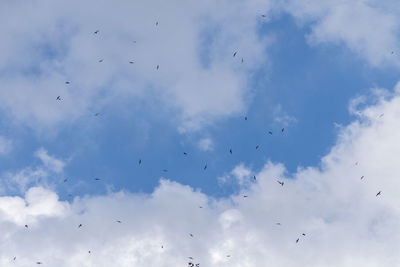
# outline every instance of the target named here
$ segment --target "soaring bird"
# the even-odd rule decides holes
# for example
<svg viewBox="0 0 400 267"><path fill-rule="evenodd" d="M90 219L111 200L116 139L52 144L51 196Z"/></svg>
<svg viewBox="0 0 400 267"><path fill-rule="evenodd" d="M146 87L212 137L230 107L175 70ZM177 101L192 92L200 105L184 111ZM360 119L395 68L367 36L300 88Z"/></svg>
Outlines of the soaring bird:
<svg viewBox="0 0 400 267"><path fill-rule="evenodd" d="M256 145L256 151L259 147L259 145Z"/></svg>
<svg viewBox="0 0 400 267"><path fill-rule="evenodd" d="M235 57L237 53L237 51L233 53L233 57Z"/></svg>
<svg viewBox="0 0 400 267"><path fill-rule="evenodd" d="M129 61L130 64L133 64L135 62L133 61Z"/></svg>
<svg viewBox="0 0 400 267"><path fill-rule="evenodd" d="M65 84L70 84L70 82L68 81L66 81Z"/></svg>
<svg viewBox="0 0 400 267"><path fill-rule="evenodd" d="M159 22L157 20L155 25L158 26Z"/></svg>
<svg viewBox="0 0 400 267"><path fill-rule="evenodd" d="M95 178L96 181L102 180L99 178Z"/></svg>
<svg viewBox="0 0 400 267"><path fill-rule="evenodd" d="M13 259L15 262L16 258L16 257L14 257Z"/></svg>
<svg viewBox="0 0 400 267"><path fill-rule="evenodd" d="M264 18L267 16L263 14L261 16Z"/></svg>
<svg viewBox="0 0 400 267"><path fill-rule="evenodd" d="M138 164L140 165L142 162L141 158L140 160L139 158Z"/></svg>
<svg viewBox="0 0 400 267"><path fill-rule="evenodd" d="M384 113L380 114L379 118L380 118L384 116Z"/></svg>
<svg viewBox="0 0 400 267"><path fill-rule="evenodd" d="M123 223L119 220L115 221L118 223Z"/></svg>
<svg viewBox="0 0 400 267"><path fill-rule="evenodd" d="M93 33L96 34L100 33L99 32L99 30L97 30Z"/></svg>
<svg viewBox="0 0 400 267"><path fill-rule="evenodd" d="M95 113L94 116L99 116L100 113Z"/></svg>
<svg viewBox="0 0 400 267"><path fill-rule="evenodd" d="M204 208L201 206L199 206L199 208Z"/></svg>
<svg viewBox="0 0 400 267"><path fill-rule="evenodd" d="M306 234L304 233L301 234L304 236L306 236Z"/></svg>
<svg viewBox="0 0 400 267"><path fill-rule="evenodd" d="M360 180L361 178L361 181L364 177L365 176L361 176Z"/></svg>
<svg viewBox="0 0 400 267"><path fill-rule="evenodd" d="M229 150L230 154L232 154L232 149Z"/></svg>
<svg viewBox="0 0 400 267"><path fill-rule="evenodd" d="M283 128L282 127L281 132L284 132L285 129Z"/></svg>
<svg viewBox="0 0 400 267"><path fill-rule="evenodd" d="M375 195L377 196L381 195L381 191L380 191Z"/></svg>
<svg viewBox="0 0 400 267"><path fill-rule="evenodd" d="M207 168L207 163L204 167L204 170L208 169Z"/></svg>
<svg viewBox="0 0 400 267"><path fill-rule="evenodd" d="M228 256L228 258L232 256L230 255L226 255L227 258Z"/></svg>
<svg viewBox="0 0 400 267"><path fill-rule="evenodd" d="M79 223L78 228L80 228L84 225L80 224Z"/></svg>
<svg viewBox="0 0 400 267"><path fill-rule="evenodd" d="M244 119L247 120L248 119L246 115Z"/></svg>
<svg viewBox="0 0 400 267"><path fill-rule="evenodd" d="M272 131L268 131L268 134L272 135L273 134Z"/></svg>
<svg viewBox="0 0 400 267"><path fill-rule="evenodd" d="M103 62L103 59L101 59L100 58L99 63Z"/></svg>
<svg viewBox="0 0 400 267"><path fill-rule="evenodd" d="M188 154L185 152L182 153L186 156Z"/></svg>
<svg viewBox="0 0 400 267"><path fill-rule="evenodd" d="M91 252L89 249L88 253L90 254Z"/></svg>
<svg viewBox="0 0 400 267"><path fill-rule="evenodd" d="M163 169L163 172L168 172L168 170L167 169Z"/></svg>
<svg viewBox="0 0 400 267"><path fill-rule="evenodd" d="M278 181L280 180L276 181L282 186L284 185L284 182L282 181Z"/></svg>
<svg viewBox="0 0 400 267"><path fill-rule="evenodd" d="M157 65L156 69L158 70L159 69L159 65Z"/></svg>
<svg viewBox="0 0 400 267"><path fill-rule="evenodd" d="M41 262L36 262L36 264L40 265L41 264L43 263Z"/></svg>
<svg viewBox="0 0 400 267"><path fill-rule="evenodd" d="M296 241L297 244L299 241L299 237Z"/></svg>
<svg viewBox="0 0 400 267"><path fill-rule="evenodd" d="M56 100L57 100L61 101L61 97L59 96L57 96Z"/></svg>
<svg viewBox="0 0 400 267"><path fill-rule="evenodd" d="M254 174L253 179L256 180L257 180L256 176Z"/></svg>
<svg viewBox="0 0 400 267"><path fill-rule="evenodd" d="M280 225L282 224L278 222L277 224L276 222L276 225Z"/></svg>
<svg viewBox="0 0 400 267"><path fill-rule="evenodd" d="M25 224L25 228L28 228L28 226L29 225Z"/></svg>
<svg viewBox="0 0 400 267"><path fill-rule="evenodd" d="M68 178L64 179L63 183L64 181L64 183L67 182L68 179L66 179Z"/></svg>
<svg viewBox="0 0 400 267"><path fill-rule="evenodd" d="M243 195L243 198L247 198L248 196L247 195Z"/></svg>
<svg viewBox="0 0 400 267"><path fill-rule="evenodd" d="M191 233L188 234L192 237L193 237L193 234Z"/></svg>

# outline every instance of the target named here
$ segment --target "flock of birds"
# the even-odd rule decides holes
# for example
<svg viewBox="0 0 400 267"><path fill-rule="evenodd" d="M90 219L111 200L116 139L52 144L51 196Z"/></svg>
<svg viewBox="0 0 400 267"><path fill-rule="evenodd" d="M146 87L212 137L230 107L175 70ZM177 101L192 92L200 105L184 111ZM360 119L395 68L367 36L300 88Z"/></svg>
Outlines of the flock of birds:
<svg viewBox="0 0 400 267"><path fill-rule="evenodd" d="M194 258L191 256L187 258L191 261L188 262L188 267L199 267L201 263L193 263ZM283 187L284 185L284 181L277 180L278 184ZM60 95L56 97L56 101L62 101L62 97ZM376 198L382 194L382 190L376 193ZM100 30L97 30L92 33L96 35L100 33ZM236 50L231 56L236 57L238 53ZM139 159L137 164L142 165L142 159ZM79 229L83 227L83 224L80 223L77 228ZM36 264L41 265L44 263L41 261L37 261ZM266 134L273 135L273 131L268 131ZM115 220L116 223L120 224L123 222L120 220ZM230 154L234 154L232 148L230 148L229 151ZM194 235L192 233L188 233L191 238L194 238ZM160 70L160 65L156 65L156 70ZM208 166L205 164L202 170L206 170ZM300 237L295 240L295 243L299 243ZM65 84L69 85L72 81L66 81ZM307 235L303 232L300 236L304 237ZM102 63L105 59L101 59L97 62ZM255 150L259 149L260 145L256 145ZM98 116L101 114L97 112L93 116ZM286 130L283 128L279 131L282 133ZM248 120L248 116L244 116L244 120ZM187 152L182 152L186 157L188 154ZM277 222L276 225L281 226L281 222ZM159 25L158 20L155 24L155 27ZM129 64L134 64L134 61L129 61ZM100 178L95 178L95 181L100 181ZM30 228L26 223L24 228ZM93 252L90 250L88 250L88 254L91 254ZM241 63L243 63L245 59L241 58ZM231 257L231 255L226 255L227 259ZM253 179L258 180L254 174ZM16 261L18 257L14 257L13 260ZM64 179L64 183L68 181L68 179ZM243 195L243 198L247 198L247 195ZM382 114L378 117L380 118L385 114ZM162 171L166 172L169 170L165 169ZM264 15L260 15L264 18L267 17ZM364 179L364 176L361 176L361 180ZM164 245L161 245L161 248L164 249ZM354 165L358 165L357 161ZM395 53L392 50L391 54ZM199 208L203 208L201 205ZM136 41L133 42L136 43Z"/></svg>

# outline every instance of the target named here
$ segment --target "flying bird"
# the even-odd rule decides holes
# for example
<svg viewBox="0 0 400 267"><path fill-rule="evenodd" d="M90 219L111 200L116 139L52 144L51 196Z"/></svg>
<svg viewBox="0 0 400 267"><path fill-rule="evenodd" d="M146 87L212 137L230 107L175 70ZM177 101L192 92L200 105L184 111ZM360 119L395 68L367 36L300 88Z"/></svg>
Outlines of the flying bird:
<svg viewBox="0 0 400 267"><path fill-rule="evenodd" d="M261 16L264 18L267 16L263 14Z"/></svg>
<svg viewBox="0 0 400 267"><path fill-rule="evenodd" d="M25 228L28 228L28 226L29 225L25 224Z"/></svg>
<svg viewBox="0 0 400 267"><path fill-rule="evenodd" d="M115 221L118 223L123 223L119 220Z"/></svg>
<svg viewBox="0 0 400 267"><path fill-rule="evenodd" d="M226 255L227 258L228 256L228 258L232 256L230 255Z"/></svg>
<svg viewBox="0 0 400 267"><path fill-rule="evenodd" d="M80 228L84 225L80 224L79 223L78 228Z"/></svg>
<svg viewBox="0 0 400 267"><path fill-rule="evenodd" d="M156 69L158 70L159 69L159 65L157 65Z"/></svg>
<svg viewBox="0 0 400 267"><path fill-rule="evenodd" d="M272 131L268 131L268 132L271 136L273 134Z"/></svg>
<svg viewBox="0 0 400 267"><path fill-rule="evenodd" d="M285 129L283 128L282 127L281 132L284 132Z"/></svg>
<svg viewBox="0 0 400 267"><path fill-rule="evenodd" d="M299 241L299 237L296 241L297 244Z"/></svg>
<svg viewBox="0 0 400 267"><path fill-rule="evenodd" d="M186 156L187 156L187 153L185 152L182 153Z"/></svg>
<svg viewBox="0 0 400 267"><path fill-rule="evenodd" d="M253 177L254 180L257 180L255 174Z"/></svg>
<svg viewBox="0 0 400 267"><path fill-rule="evenodd" d="M235 57L237 53L237 51L233 53L233 57Z"/></svg>
<svg viewBox="0 0 400 267"><path fill-rule="evenodd" d="M95 178L96 181L102 180L99 178Z"/></svg>
<svg viewBox="0 0 400 267"><path fill-rule="evenodd" d="M41 262L36 262L36 264L40 265L41 264L43 263Z"/></svg>
<svg viewBox="0 0 400 267"><path fill-rule="evenodd" d="M280 180L276 181L282 186L284 185L284 182L282 181L278 181Z"/></svg>
<svg viewBox="0 0 400 267"><path fill-rule="evenodd" d="M379 118L380 118L384 116L384 113L380 114Z"/></svg>
<svg viewBox="0 0 400 267"><path fill-rule="evenodd" d="M140 160L139 158L138 164L140 165L142 162L141 158Z"/></svg>
<svg viewBox="0 0 400 267"><path fill-rule="evenodd" d="M163 172L168 172L168 170L167 169L163 169Z"/></svg>
<svg viewBox="0 0 400 267"><path fill-rule="evenodd" d="M100 58L99 63L103 62L103 59L101 59Z"/></svg>
<svg viewBox="0 0 400 267"><path fill-rule="evenodd" d="M70 82L68 81L66 81L65 84L70 84Z"/></svg>
<svg viewBox="0 0 400 267"><path fill-rule="evenodd" d="M193 237L193 234L191 233L188 234L192 237Z"/></svg>
<svg viewBox="0 0 400 267"><path fill-rule="evenodd" d="M361 181L364 177L365 176L361 176L360 180L361 178Z"/></svg>
<svg viewBox="0 0 400 267"><path fill-rule="evenodd" d="M244 61L243 57L241 60L241 63L245 62Z"/></svg>
<svg viewBox="0 0 400 267"><path fill-rule="evenodd" d="M199 206L199 208L204 208L201 206Z"/></svg>
<svg viewBox="0 0 400 267"><path fill-rule="evenodd" d="M208 169L207 168L207 163L204 167L204 170Z"/></svg>
<svg viewBox="0 0 400 267"><path fill-rule="evenodd" d="M15 262L16 258L16 257L14 257L13 259Z"/></svg>
<svg viewBox="0 0 400 267"><path fill-rule="evenodd" d="M232 154L232 149L229 150L230 154Z"/></svg>
<svg viewBox="0 0 400 267"><path fill-rule="evenodd" d="M306 234L304 233L301 234L304 236L306 236Z"/></svg>
<svg viewBox="0 0 400 267"><path fill-rule="evenodd" d="M380 191L375 195L377 196L381 195L381 191Z"/></svg>
<svg viewBox="0 0 400 267"><path fill-rule="evenodd" d="M129 61L130 64L133 64L135 62L133 61Z"/></svg>
<svg viewBox="0 0 400 267"><path fill-rule="evenodd" d="M159 22L157 21L155 25L158 26Z"/></svg>
<svg viewBox="0 0 400 267"><path fill-rule="evenodd" d="M88 253L90 254L91 252L89 249Z"/></svg>
<svg viewBox="0 0 400 267"><path fill-rule="evenodd" d="M95 113L94 116L97 116L101 113Z"/></svg>
<svg viewBox="0 0 400 267"><path fill-rule="evenodd" d="M100 33L99 32L99 30L97 30L93 33L96 34Z"/></svg>
<svg viewBox="0 0 400 267"><path fill-rule="evenodd" d="M57 96L56 100L61 101L61 97L59 96Z"/></svg>
<svg viewBox="0 0 400 267"><path fill-rule="evenodd" d="M247 198L248 196L247 195L243 195L243 198Z"/></svg>
<svg viewBox="0 0 400 267"><path fill-rule="evenodd" d="M63 180L64 183L67 182L68 179L67 178Z"/></svg>
<svg viewBox="0 0 400 267"><path fill-rule="evenodd" d="M276 222L276 225L280 225L282 224L278 222L277 224Z"/></svg>
<svg viewBox="0 0 400 267"><path fill-rule="evenodd" d="M244 119L247 120L248 119L246 115Z"/></svg>
<svg viewBox="0 0 400 267"><path fill-rule="evenodd" d="M259 145L256 145L255 149L256 147L256 151L259 147Z"/></svg>

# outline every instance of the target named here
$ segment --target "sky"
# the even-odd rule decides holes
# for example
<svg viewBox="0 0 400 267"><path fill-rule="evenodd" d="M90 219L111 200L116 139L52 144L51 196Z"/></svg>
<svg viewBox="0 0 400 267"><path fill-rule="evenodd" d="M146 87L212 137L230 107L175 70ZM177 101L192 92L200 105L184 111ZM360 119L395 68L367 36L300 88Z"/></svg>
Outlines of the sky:
<svg viewBox="0 0 400 267"><path fill-rule="evenodd" d="M209 267L296 266L400 266L400 200L398 196L400 101L400 9L396 1L354 0L272 0L136 1L63 1L55 0L13 1L0 1L0 163L0 266L55 266L59 267L122 266L187 266L191 263Z"/></svg>

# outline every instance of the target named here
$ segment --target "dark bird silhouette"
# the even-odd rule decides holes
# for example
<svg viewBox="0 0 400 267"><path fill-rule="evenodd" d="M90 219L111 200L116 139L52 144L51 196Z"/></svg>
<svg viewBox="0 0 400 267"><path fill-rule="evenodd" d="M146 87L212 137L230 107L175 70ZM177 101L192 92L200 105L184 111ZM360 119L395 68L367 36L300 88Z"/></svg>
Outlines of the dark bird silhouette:
<svg viewBox="0 0 400 267"><path fill-rule="evenodd" d="M355 166L359 165L358 164L358 162L355 162Z"/></svg>
<svg viewBox="0 0 400 267"><path fill-rule="evenodd" d="M306 234L304 233L301 234L304 236L306 236Z"/></svg>
<svg viewBox="0 0 400 267"><path fill-rule="evenodd" d="M95 178L96 181L102 180L99 178Z"/></svg>
<svg viewBox="0 0 400 267"><path fill-rule="evenodd" d="M248 119L246 115L244 118L246 121Z"/></svg>
<svg viewBox="0 0 400 267"><path fill-rule="evenodd" d="M254 174L253 179L256 180L257 180L256 176Z"/></svg>
<svg viewBox="0 0 400 267"><path fill-rule="evenodd" d="M15 262L16 258L16 257L14 257L13 259Z"/></svg>
<svg viewBox="0 0 400 267"><path fill-rule="evenodd" d="M79 223L78 228L80 228L84 225L80 224Z"/></svg>
<svg viewBox="0 0 400 267"><path fill-rule="evenodd" d="M204 167L204 170L208 169L207 168L207 163Z"/></svg>
<svg viewBox="0 0 400 267"><path fill-rule="evenodd" d="M256 151L259 147L259 145L256 145Z"/></svg>
<svg viewBox="0 0 400 267"><path fill-rule="evenodd" d="M161 247L163 250L163 245Z"/></svg>
<svg viewBox="0 0 400 267"><path fill-rule="evenodd" d="M226 255L227 258L228 256L228 258L232 256L230 255Z"/></svg>
<svg viewBox="0 0 400 267"><path fill-rule="evenodd" d="M115 221L118 223L123 223L119 220Z"/></svg>
<svg viewBox="0 0 400 267"><path fill-rule="evenodd" d="M57 96L56 100L61 101L61 97L59 96Z"/></svg>
<svg viewBox="0 0 400 267"><path fill-rule="evenodd" d="M361 178L361 181L364 177L365 176L361 176L360 180Z"/></svg>
<svg viewBox="0 0 400 267"><path fill-rule="evenodd" d="M130 64L133 64L135 62L133 61L129 61Z"/></svg>
<svg viewBox="0 0 400 267"><path fill-rule="evenodd" d="M381 195L381 191L380 191L375 195L377 196Z"/></svg>
<svg viewBox="0 0 400 267"><path fill-rule="evenodd" d="M182 153L186 156L187 156L187 153L185 152Z"/></svg>
<svg viewBox="0 0 400 267"><path fill-rule="evenodd" d="M95 113L94 116L99 116L100 113Z"/></svg>
<svg viewBox="0 0 400 267"><path fill-rule="evenodd" d="M68 179L67 178L63 180L64 183L67 182Z"/></svg>
<svg viewBox="0 0 400 267"><path fill-rule="evenodd" d="M380 114L379 118L380 118L384 116L384 113Z"/></svg>
<svg viewBox="0 0 400 267"><path fill-rule="evenodd" d="M192 237L193 237L193 234L191 233L188 234Z"/></svg>
<svg viewBox="0 0 400 267"><path fill-rule="evenodd" d="M204 208L201 206L199 206L199 208Z"/></svg>
<svg viewBox="0 0 400 267"><path fill-rule="evenodd" d="M284 182L282 181L278 181L280 180L276 181L282 186L284 185Z"/></svg>
<svg viewBox="0 0 400 267"><path fill-rule="evenodd" d="M193 257L189 257L187 258L193 260Z"/></svg>
<svg viewBox="0 0 400 267"><path fill-rule="evenodd" d="M25 228L28 228L28 226L29 225L25 224Z"/></svg>
<svg viewBox="0 0 400 267"><path fill-rule="evenodd" d="M155 25L158 26L159 22L157 21Z"/></svg>
<svg viewBox="0 0 400 267"><path fill-rule="evenodd" d="M267 16L263 14L261 16L264 18Z"/></svg>
<svg viewBox="0 0 400 267"><path fill-rule="evenodd" d="M243 198L247 198L248 196L247 195L243 195Z"/></svg>
<svg viewBox="0 0 400 267"><path fill-rule="evenodd" d="M88 253L90 254L91 252L89 249Z"/></svg>
<svg viewBox="0 0 400 267"><path fill-rule="evenodd" d="M279 223L277 223L275 224L280 226L281 224L282 223L277 222Z"/></svg>
<svg viewBox="0 0 400 267"><path fill-rule="evenodd" d="M40 265L41 264L43 263L41 262L36 262L36 264Z"/></svg>
<svg viewBox="0 0 400 267"><path fill-rule="evenodd" d="M392 51L391 54L394 54L394 51Z"/></svg>
<svg viewBox="0 0 400 267"><path fill-rule="evenodd" d="M273 134L272 131L269 131L268 134L272 135Z"/></svg>
<svg viewBox="0 0 400 267"><path fill-rule="evenodd" d="M230 154L232 154L232 149L229 150Z"/></svg>
<svg viewBox="0 0 400 267"><path fill-rule="evenodd" d="M283 128L282 127L281 132L284 132L285 129Z"/></svg>
<svg viewBox="0 0 400 267"><path fill-rule="evenodd" d="M163 169L163 172L168 172L168 170L167 169Z"/></svg>
<svg viewBox="0 0 400 267"><path fill-rule="evenodd" d="M297 244L299 241L299 237L296 241Z"/></svg>
<svg viewBox="0 0 400 267"><path fill-rule="evenodd" d="M97 30L93 33L96 34L100 33L99 32L99 30Z"/></svg>
<svg viewBox="0 0 400 267"><path fill-rule="evenodd" d="M99 63L103 62L103 59L101 59L100 58Z"/></svg>
<svg viewBox="0 0 400 267"><path fill-rule="evenodd" d="M66 81L65 84L70 84L70 82L68 81Z"/></svg>
<svg viewBox="0 0 400 267"><path fill-rule="evenodd" d="M237 51L233 53L233 57L235 57L237 53Z"/></svg>
<svg viewBox="0 0 400 267"><path fill-rule="evenodd" d="M142 162L141 158L140 160L139 158L138 164L140 165Z"/></svg>
<svg viewBox="0 0 400 267"><path fill-rule="evenodd" d="M159 65L157 65L156 69L158 70L159 69Z"/></svg>

